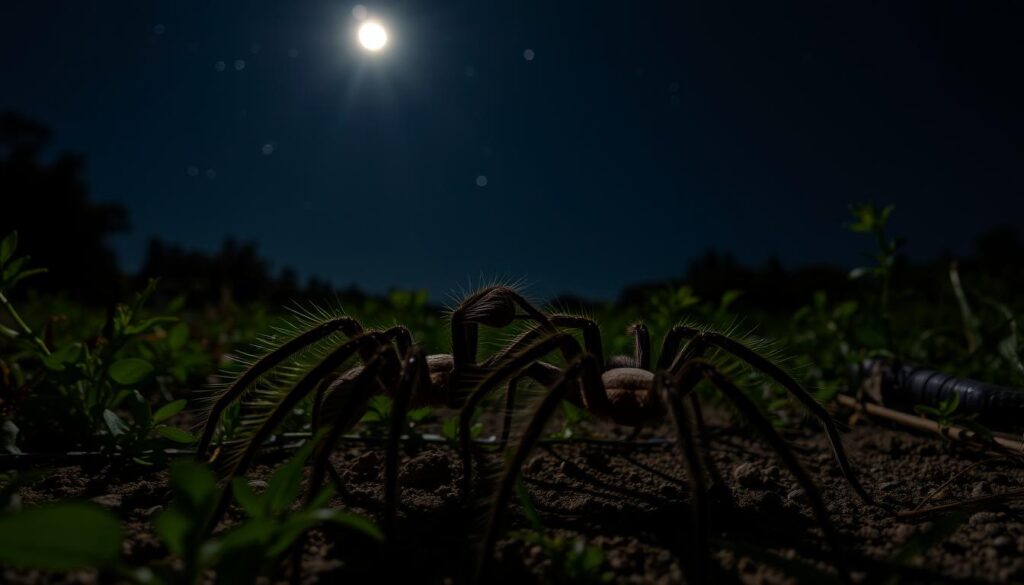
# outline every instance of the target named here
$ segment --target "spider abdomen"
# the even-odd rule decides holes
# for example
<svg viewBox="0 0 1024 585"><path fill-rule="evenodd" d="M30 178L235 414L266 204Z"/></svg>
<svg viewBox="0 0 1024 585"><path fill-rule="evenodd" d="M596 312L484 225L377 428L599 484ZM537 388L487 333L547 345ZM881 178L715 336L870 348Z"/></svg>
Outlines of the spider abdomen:
<svg viewBox="0 0 1024 585"><path fill-rule="evenodd" d="M628 367L610 369L602 374L602 380L610 405L610 411L603 414L614 423L629 426L638 426L655 420L663 416L664 410L660 401L653 391L654 373L643 369Z"/></svg>

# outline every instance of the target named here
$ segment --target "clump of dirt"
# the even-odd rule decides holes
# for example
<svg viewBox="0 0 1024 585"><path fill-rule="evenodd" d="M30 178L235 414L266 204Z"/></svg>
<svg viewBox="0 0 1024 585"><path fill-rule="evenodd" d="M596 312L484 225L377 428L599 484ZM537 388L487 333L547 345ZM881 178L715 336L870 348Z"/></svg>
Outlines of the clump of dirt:
<svg viewBox="0 0 1024 585"><path fill-rule="evenodd" d="M621 583L684 583L681 555L689 543L688 513L690 485L673 445L594 444L583 441L540 445L523 466L523 478L548 535L601 551L600 570ZM754 583L815 582L813 575L834 574L834 557L807 502L807 496L770 449L749 430L731 424L724 413L713 413L711 457L729 489L714 499L711 510L713 582ZM399 473L402 492L399 523L388 547L341 530L323 529L309 538L303 563L305 583L397 577L410 582L450 583L465 580L471 573L489 502L464 503L460 492L461 466L457 453L446 445L426 445L404 456ZM971 447L862 422L844 437L853 464L869 492L896 511L909 511L926 501L925 507L1024 488L1024 469L1013 462ZM823 434L811 426L782 432L819 487L846 551L842 553L861 579L882 564L892 561L907 544L944 522L942 514L905 517L859 501L839 472ZM949 536L922 554L903 562L903 582L969 581L1008 582L1024 580L1024 504L1008 500L971 511ZM126 522L125 560L132 564L165 563L167 554L148 528L152 518L165 504L166 472L131 478L105 478L102 483L78 467L66 467L22 491L26 506L55 499L90 499L118 513ZM381 513L383 451L373 446L346 444L331 457L341 481L331 504L374 517ZM487 582L540 582L552 579L551 552L515 532L532 528L515 501L506 514L508 532L488 567ZM20 571L4 572L10 582L92 582L95 572L48 576ZM265 464L249 476L253 482L265 481L275 467ZM673 436L669 428L645 430L641 437ZM622 430L598 427L589 430L603 436L621 436ZM484 455L492 472L502 463L499 455ZM950 485L933 494L940 485L963 471Z"/></svg>

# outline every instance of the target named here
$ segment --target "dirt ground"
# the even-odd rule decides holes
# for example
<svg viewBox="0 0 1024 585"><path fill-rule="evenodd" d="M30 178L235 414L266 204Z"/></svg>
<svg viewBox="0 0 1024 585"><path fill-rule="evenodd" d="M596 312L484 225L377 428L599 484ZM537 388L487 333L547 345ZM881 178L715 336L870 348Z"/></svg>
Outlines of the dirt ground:
<svg viewBox="0 0 1024 585"><path fill-rule="evenodd" d="M688 485L680 461L671 445L599 445L579 442L542 445L524 465L524 479L547 531L603 550L603 569L618 583L684 583L679 554L687 541ZM753 438L753 430L732 426L726 414L712 412L713 456L731 491L731 503L722 500L712 507L713 583L783 583L818 582L824 573L834 574L832 557L802 493L765 444ZM309 540L304 561L304 582L362 582L397 577L406 582L449 583L462 581L475 553L470 544L482 531L486 505L463 506L459 491L460 467L457 454L445 445L429 445L406 457L401 470L402 504L396 548L388 554L360 537L340 532L318 532ZM1024 468L974 448L863 421L844 435L849 454L868 491L897 510L910 511L950 477L967 470L930 499L928 506L1024 488ZM805 428L783 432L821 490L859 582L879 582L878 564L894 559L907 542L935 530L943 516L937 514L901 519L891 513L864 505L846 486L824 437L810 422ZM1024 582L1024 503L1008 502L969 510L952 534L904 564L898 583L969 582ZM127 522L126 561L138 565L168 562L166 552L148 530L152 517L166 504L165 471L141 478L111 478L67 466L22 492L26 506L54 499L90 499L117 512ZM345 488L331 503L372 515L380 512L382 451L359 444L345 444L333 457ZM486 582L543 582L553 580L552 566L542 547L505 537L488 569ZM96 576L88 571L62 576L6 571L6 582L94 583ZM506 521L511 530L530 528L515 502ZM273 466L268 459L249 476L257 490ZM602 437L624 439L629 429L599 428L592 431ZM639 439L672 436L667 428L644 430Z"/></svg>

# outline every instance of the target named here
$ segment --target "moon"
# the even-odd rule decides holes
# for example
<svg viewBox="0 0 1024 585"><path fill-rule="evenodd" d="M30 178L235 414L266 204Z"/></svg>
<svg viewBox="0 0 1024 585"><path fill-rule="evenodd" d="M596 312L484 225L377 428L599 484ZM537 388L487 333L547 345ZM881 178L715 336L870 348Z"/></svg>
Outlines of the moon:
<svg viewBox="0 0 1024 585"><path fill-rule="evenodd" d="M375 52L380 50L387 44L388 38L387 32L382 25L377 22L371 21L367 21L360 25L358 32L358 38L360 43L366 50Z"/></svg>

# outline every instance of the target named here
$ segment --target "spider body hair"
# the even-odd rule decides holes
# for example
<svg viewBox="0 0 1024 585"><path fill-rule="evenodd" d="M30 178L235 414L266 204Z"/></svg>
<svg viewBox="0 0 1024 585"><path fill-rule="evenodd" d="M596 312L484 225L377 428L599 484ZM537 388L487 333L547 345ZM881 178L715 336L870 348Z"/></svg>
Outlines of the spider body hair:
<svg viewBox="0 0 1024 585"><path fill-rule="evenodd" d="M328 457L338 437L359 422L373 396L382 394L393 399L385 468L385 532L391 531L397 508L397 471L399 443L408 409L426 405L459 408L468 400L472 389L485 377L494 360L477 361L478 327L504 328L522 318L554 331L545 314L508 286L496 286L473 292L449 313L452 339L452 353L428 355L414 343L411 333L400 325L381 330L366 329L355 319L320 309L299 312L295 322L281 334L263 339L254 354L242 363L246 366L210 397L196 458L213 460L227 477L243 476L261 446L304 398L313 393L313 430L329 428L327 440L315 449L312 462L314 470L308 493L312 498L329 469ZM237 403L241 413L236 435L207 455L224 411ZM230 500L226 489L208 528L216 526Z"/></svg>

